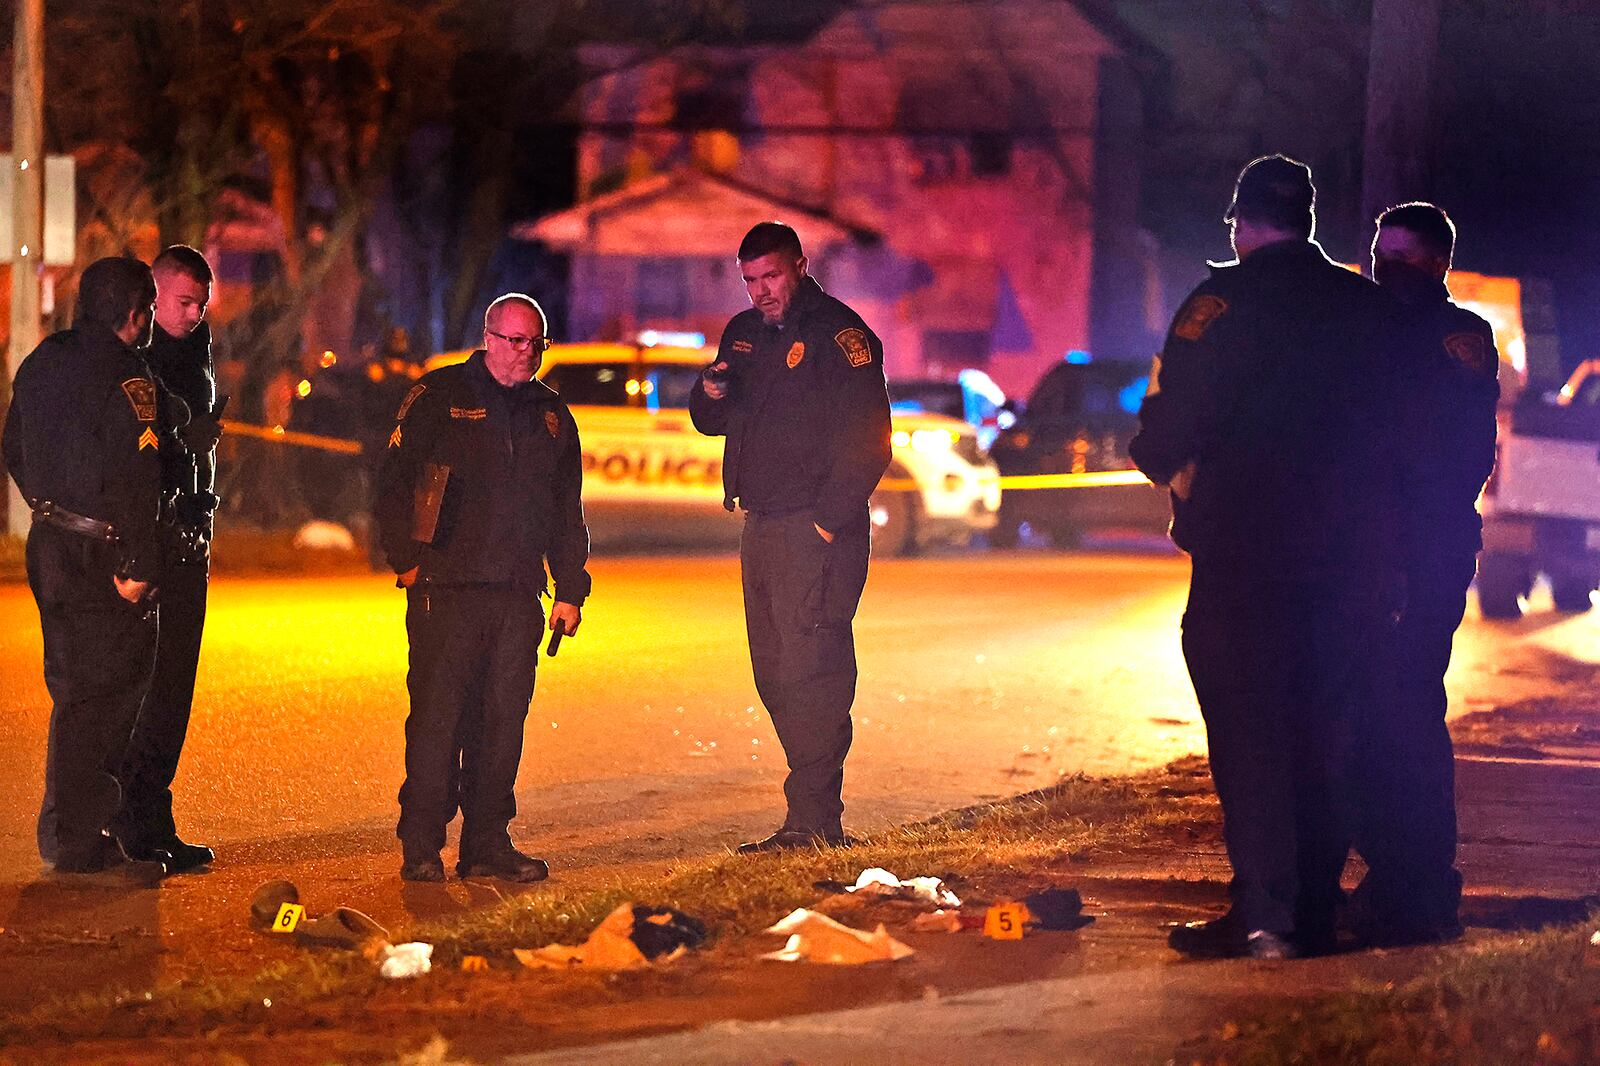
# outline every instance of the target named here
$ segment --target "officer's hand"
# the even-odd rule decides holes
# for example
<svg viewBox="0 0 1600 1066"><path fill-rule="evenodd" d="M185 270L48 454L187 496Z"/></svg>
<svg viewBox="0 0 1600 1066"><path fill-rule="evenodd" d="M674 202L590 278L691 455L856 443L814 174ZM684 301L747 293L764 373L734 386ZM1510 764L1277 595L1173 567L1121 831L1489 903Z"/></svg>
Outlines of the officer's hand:
<svg viewBox="0 0 1600 1066"><path fill-rule="evenodd" d="M420 566L414 566L410 570L398 575L397 581L401 588L408 588L412 586L418 577Z"/></svg>
<svg viewBox="0 0 1600 1066"><path fill-rule="evenodd" d="M581 620L581 611L579 607L573 604L557 601L552 606L549 619L549 628L553 633L559 626L567 636L575 636Z"/></svg>
<svg viewBox="0 0 1600 1066"><path fill-rule="evenodd" d="M127 602L136 604L142 601L153 589L153 584L148 581L139 581L118 576L114 576L114 581L117 592Z"/></svg>
<svg viewBox="0 0 1600 1066"><path fill-rule="evenodd" d="M724 360L712 365L702 372L702 385L705 393L709 399L720 400L726 397L728 392L727 380L725 376L730 365Z"/></svg>
<svg viewBox="0 0 1600 1066"><path fill-rule="evenodd" d="M814 522L814 527L824 542L832 544L835 534L829 532L824 529L818 524Z"/></svg>
<svg viewBox="0 0 1600 1066"><path fill-rule="evenodd" d="M219 420L207 414L201 413L193 416L187 425L183 426L180 433L186 448L191 452L197 454L208 453L217 446L223 431Z"/></svg>
<svg viewBox="0 0 1600 1066"><path fill-rule="evenodd" d="M1168 486L1177 498L1183 501L1188 501L1192 492L1193 483L1196 471L1196 462L1192 460L1173 476Z"/></svg>

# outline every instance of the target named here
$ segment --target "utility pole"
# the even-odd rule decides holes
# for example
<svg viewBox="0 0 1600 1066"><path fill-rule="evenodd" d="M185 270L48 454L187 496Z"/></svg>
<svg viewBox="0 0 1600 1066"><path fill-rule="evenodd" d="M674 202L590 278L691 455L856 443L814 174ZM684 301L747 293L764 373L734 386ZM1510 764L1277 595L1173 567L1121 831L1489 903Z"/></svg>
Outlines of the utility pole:
<svg viewBox="0 0 1600 1066"><path fill-rule="evenodd" d="M1364 146L1361 233L1369 234L1374 216L1389 205L1433 196L1432 165L1433 135L1430 123L1436 74L1441 0L1373 0L1372 5Z"/></svg>
<svg viewBox="0 0 1600 1066"><path fill-rule="evenodd" d="M15 0L12 151L13 179L12 221L10 333L4 401L9 405L10 385L22 360L40 341L41 304L40 273L43 261L43 10L44 0ZM7 478L7 531L15 537L26 534L30 512L11 481Z"/></svg>

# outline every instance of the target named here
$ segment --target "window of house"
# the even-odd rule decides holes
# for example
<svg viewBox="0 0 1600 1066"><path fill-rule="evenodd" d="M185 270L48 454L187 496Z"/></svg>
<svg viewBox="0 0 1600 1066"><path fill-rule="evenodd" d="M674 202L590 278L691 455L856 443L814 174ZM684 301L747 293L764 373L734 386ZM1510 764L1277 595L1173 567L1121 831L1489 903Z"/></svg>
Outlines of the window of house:
<svg viewBox="0 0 1600 1066"><path fill-rule="evenodd" d="M989 361L991 342L990 332L983 330L928 330L923 332L922 359L924 366L958 370L966 368L986 366Z"/></svg>
<svg viewBox="0 0 1600 1066"><path fill-rule="evenodd" d="M1011 172L1013 140L1010 134L1002 132L977 132L969 135L968 148L971 174L975 177L995 177L1007 175Z"/></svg>

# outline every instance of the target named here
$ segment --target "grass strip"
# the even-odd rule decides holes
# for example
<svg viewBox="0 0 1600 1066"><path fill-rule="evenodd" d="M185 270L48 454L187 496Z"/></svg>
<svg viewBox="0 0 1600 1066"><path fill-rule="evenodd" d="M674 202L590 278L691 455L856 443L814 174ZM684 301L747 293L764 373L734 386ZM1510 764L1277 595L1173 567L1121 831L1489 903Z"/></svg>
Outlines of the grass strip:
<svg viewBox="0 0 1600 1066"><path fill-rule="evenodd" d="M1307 1006L1281 1010L1244 1023L1230 1022L1218 1031L1184 1045L1173 1060L1181 1066L1275 1066L1298 1063L1361 1063L1365 1066L1427 1066L1447 1063L1462 1066L1500 1066L1513 1063L1564 1066L1600 1062L1600 947L1590 943L1596 923L1591 921L1524 934L1502 934L1443 952L1429 972L1402 985L1358 989L1321 998Z"/></svg>
<svg viewBox="0 0 1600 1066"><path fill-rule="evenodd" d="M508 958L511 949L580 941L615 906L628 900L675 907L704 920L717 940L758 932L789 911L819 900L813 882L826 878L850 881L865 867L882 866L902 875L955 873L969 884L1016 872L1031 872L1089 850L1147 839L1166 825L1192 822L1211 797L1162 789L1163 776L1129 779L1067 778L1048 788L999 803L976 806L882 832L853 848L746 857L726 853L683 860L663 876L623 875L608 885L572 893L555 884L511 897L486 909L398 929L395 941L420 940L435 944L434 965L449 972L466 954ZM249 977L189 980L144 990L105 991L54 1000L30 1012L0 1022L0 1047L39 1041L201 1034L223 1026L258 1025L293 1028L296 1014L321 1002L348 996L369 996L410 983L383 981L374 963L358 954L305 953L301 958L272 965Z"/></svg>

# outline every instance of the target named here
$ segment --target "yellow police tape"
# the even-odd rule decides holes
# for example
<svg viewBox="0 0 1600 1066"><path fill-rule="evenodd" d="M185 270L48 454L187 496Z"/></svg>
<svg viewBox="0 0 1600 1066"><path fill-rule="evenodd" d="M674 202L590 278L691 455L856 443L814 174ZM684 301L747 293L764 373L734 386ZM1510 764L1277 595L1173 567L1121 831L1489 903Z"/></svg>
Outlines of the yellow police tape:
<svg viewBox="0 0 1600 1066"><path fill-rule="evenodd" d="M1046 474L1002 476L999 481L1002 490L1066 489L1150 484L1147 478L1136 469ZM226 432L233 435L251 437L352 455L360 454L362 450L360 443L345 439L287 430L280 426L264 426L223 419L222 424ZM915 479L886 477L879 482L878 489L884 491L918 491L919 487Z"/></svg>
<svg viewBox="0 0 1600 1066"><path fill-rule="evenodd" d="M287 430L280 426L264 426L230 420L222 420L221 424L226 432L232 435L258 438L341 453L359 455L363 449L357 441Z"/></svg>

